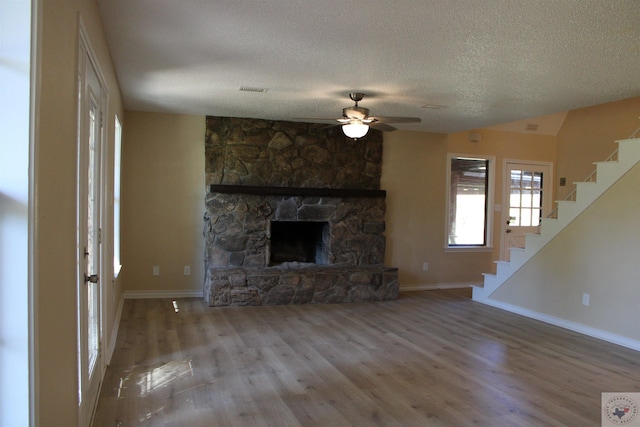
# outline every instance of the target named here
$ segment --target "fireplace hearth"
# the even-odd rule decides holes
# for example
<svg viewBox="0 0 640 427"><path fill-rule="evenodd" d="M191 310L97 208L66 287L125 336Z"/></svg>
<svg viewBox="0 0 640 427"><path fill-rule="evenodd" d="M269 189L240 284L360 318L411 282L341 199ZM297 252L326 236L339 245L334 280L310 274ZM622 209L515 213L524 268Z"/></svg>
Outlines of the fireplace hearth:
<svg viewBox="0 0 640 427"><path fill-rule="evenodd" d="M396 298L398 292L397 269L384 266L385 239L384 234L385 192L379 189L382 153L381 133L373 132L355 144L338 132L320 132L318 125L311 124L244 119L207 117L206 160L207 190L205 220L205 297L210 306L324 303L387 300Z"/></svg>

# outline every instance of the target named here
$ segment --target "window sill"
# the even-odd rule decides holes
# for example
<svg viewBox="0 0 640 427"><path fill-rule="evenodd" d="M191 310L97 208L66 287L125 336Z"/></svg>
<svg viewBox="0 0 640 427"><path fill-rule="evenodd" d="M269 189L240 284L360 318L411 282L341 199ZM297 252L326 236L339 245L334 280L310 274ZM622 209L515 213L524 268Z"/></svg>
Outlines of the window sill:
<svg viewBox="0 0 640 427"><path fill-rule="evenodd" d="M491 252L495 249L491 246L458 246L452 247L449 246L445 247L445 252L457 253L458 252Z"/></svg>

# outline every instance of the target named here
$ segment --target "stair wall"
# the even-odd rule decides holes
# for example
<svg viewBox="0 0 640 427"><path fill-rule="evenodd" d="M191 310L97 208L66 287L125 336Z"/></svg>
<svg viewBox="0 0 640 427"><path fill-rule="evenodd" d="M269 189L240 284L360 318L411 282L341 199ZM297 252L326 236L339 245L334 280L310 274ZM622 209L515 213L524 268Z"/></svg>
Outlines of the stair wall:
<svg viewBox="0 0 640 427"><path fill-rule="evenodd" d="M576 202L562 202L556 220L544 220L541 235L527 235L526 248L512 251L512 262L497 262L496 274L486 274L484 287L474 289L474 300L504 308L587 333L640 350L640 331L637 312L640 305L640 164L640 139L620 142L619 161L598 165L598 175L595 183L578 184ZM589 294L589 306L583 305L583 294Z"/></svg>

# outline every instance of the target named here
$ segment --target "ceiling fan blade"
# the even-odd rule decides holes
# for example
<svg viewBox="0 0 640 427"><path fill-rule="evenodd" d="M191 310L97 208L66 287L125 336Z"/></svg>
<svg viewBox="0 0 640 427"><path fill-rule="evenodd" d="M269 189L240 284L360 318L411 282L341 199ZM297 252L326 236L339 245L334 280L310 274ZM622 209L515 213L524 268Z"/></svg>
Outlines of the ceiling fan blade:
<svg viewBox="0 0 640 427"><path fill-rule="evenodd" d="M369 125L371 128L382 131L387 131L387 132L396 130L396 128L390 125L383 123L378 122L374 122Z"/></svg>
<svg viewBox="0 0 640 427"><path fill-rule="evenodd" d="M367 125L375 129L383 131L394 131L396 128L386 123L420 123L421 119L417 117L385 116L369 116L369 109L358 105L358 102L363 99L364 93L351 93L350 98L355 102L354 106L343 108L343 113L342 117L336 118L321 118L299 117L293 119L296 120L322 124L324 123L328 124L319 129L324 129L351 124Z"/></svg>
<svg viewBox="0 0 640 427"><path fill-rule="evenodd" d="M374 116L369 118L375 119L376 122L381 123L420 123L422 119L415 117L405 117L383 116Z"/></svg>
<svg viewBox="0 0 640 427"><path fill-rule="evenodd" d="M300 121L317 122L336 122L337 118L320 118L298 117L294 117L296 118L292 118L292 120Z"/></svg>
<svg viewBox="0 0 640 427"><path fill-rule="evenodd" d="M339 123L333 123L335 124L330 124L320 127L319 130L324 130L336 127L342 125Z"/></svg>

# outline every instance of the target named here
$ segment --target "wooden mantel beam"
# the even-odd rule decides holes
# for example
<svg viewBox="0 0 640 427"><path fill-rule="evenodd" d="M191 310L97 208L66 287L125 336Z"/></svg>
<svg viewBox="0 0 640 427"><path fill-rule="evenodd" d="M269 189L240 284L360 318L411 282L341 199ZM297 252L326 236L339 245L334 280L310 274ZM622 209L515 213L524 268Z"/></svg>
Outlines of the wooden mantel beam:
<svg viewBox="0 0 640 427"><path fill-rule="evenodd" d="M328 188L311 188L289 187L258 186L236 185L219 185L215 184L210 186L210 193L217 193L241 194L264 195L301 196L330 197L343 198L382 198L386 197L386 190L352 189Z"/></svg>

